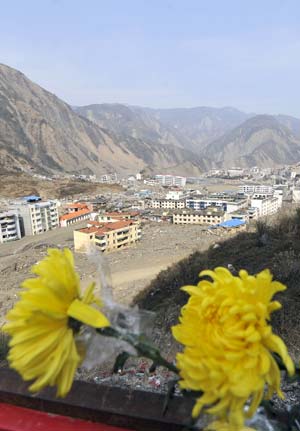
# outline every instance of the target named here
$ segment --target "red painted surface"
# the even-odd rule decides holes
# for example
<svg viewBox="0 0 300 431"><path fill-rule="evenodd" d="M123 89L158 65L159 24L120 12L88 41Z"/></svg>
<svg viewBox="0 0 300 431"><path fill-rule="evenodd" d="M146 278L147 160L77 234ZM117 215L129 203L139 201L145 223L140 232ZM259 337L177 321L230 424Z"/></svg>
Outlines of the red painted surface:
<svg viewBox="0 0 300 431"><path fill-rule="evenodd" d="M124 428L115 427L99 423L95 423L79 419L37 411L4 403L0 403L0 431L131 431Z"/></svg>

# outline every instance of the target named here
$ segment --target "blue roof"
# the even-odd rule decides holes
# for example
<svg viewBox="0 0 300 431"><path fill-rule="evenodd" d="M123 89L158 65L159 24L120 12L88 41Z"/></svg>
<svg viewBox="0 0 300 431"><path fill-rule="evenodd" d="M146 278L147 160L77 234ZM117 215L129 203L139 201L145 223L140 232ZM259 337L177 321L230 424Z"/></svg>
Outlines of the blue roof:
<svg viewBox="0 0 300 431"><path fill-rule="evenodd" d="M38 196L33 195L27 196L26 196L22 198L28 202L32 202L41 200L42 199Z"/></svg>
<svg viewBox="0 0 300 431"><path fill-rule="evenodd" d="M225 221L217 225L219 227L231 228L232 227L238 227L247 223L243 220L237 219L230 219L232 220Z"/></svg>

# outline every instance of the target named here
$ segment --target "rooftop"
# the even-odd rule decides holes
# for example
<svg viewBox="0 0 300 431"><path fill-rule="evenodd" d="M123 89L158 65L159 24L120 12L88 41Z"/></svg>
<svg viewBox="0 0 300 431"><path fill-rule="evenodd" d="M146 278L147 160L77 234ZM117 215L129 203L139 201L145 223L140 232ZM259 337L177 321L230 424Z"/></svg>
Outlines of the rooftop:
<svg viewBox="0 0 300 431"><path fill-rule="evenodd" d="M24 200L27 202L36 202L41 200L41 197L34 195L30 195L28 196L24 196L23 199Z"/></svg>
<svg viewBox="0 0 300 431"><path fill-rule="evenodd" d="M176 214L180 214L185 215L183 214L202 215L212 214L215 215L224 215L224 211L221 210L217 207L209 207L203 210L182 209L178 210L173 210L173 214L176 215Z"/></svg>
<svg viewBox="0 0 300 431"><path fill-rule="evenodd" d="M232 220L225 221L216 225L216 227L230 228L234 228L239 227L242 225L244 225L247 223L243 220L237 219L230 219Z"/></svg>
<svg viewBox="0 0 300 431"><path fill-rule="evenodd" d="M80 232L88 234L90 233L103 234L114 230L118 230L123 228L128 227L134 224L132 221L128 220L120 220L120 221L109 223L94 222L90 221L89 220L88 224L93 226L91 226L77 230Z"/></svg>
<svg viewBox="0 0 300 431"><path fill-rule="evenodd" d="M120 217L120 218L128 216L132 216L132 217L140 215L138 214L140 213L135 211L127 212L120 212L117 211L113 212L106 212L102 215L114 217Z"/></svg>
<svg viewBox="0 0 300 431"><path fill-rule="evenodd" d="M232 195L218 194L220 195L216 195L196 196L191 196L187 197L187 200L204 201L211 200L209 201L214 201L218 200L231 203L245 201L246 203L246 200L244 196L238 195Z"/></svg>
<svg viewBox="0 0 300 431"><path fill-rule="evenodd" d="M72 208L77 209L75 208L81 209L79 208L83 209L87 208L87 204L85 203L81 203L77 202L79 203L75 203L69 204L68 203L67 208Z"/></svg>
<svg viewBox="0 0 300 431"><path fill-rule="evenodd" d="M80 232L89 234L92 233L96 233L99 229L98 227L94 226L90 227L88 227L80 229L79 230Z"/></svg>
<svg viewBox="0 0 300 431"><path fill-rule="evenodd" d="M88 209L83 209L76 212L68 214L62 215L60 218L60 220L68 220L79 217L84 215L91 214L91 211Z"/></svg>

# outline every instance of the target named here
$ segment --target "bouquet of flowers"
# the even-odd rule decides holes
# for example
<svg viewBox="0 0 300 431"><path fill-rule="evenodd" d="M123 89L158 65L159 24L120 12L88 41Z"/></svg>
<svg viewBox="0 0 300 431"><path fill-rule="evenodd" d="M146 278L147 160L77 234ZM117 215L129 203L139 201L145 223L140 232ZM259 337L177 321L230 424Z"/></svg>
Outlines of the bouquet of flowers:
<svg viewBox="0 0 300 431"><path fill-rule="evenodd" d="M36 392L48 385L57 387L57 396L63 397L70 391L76 370L84 361L95 344L107 356L116 355L116 369L122 367L130 355L145 357L153 361L153 366L164 366L173 372L183 393L191 393L196 397L191 416L196 427L198 417L205 411L211 418L206 430L235 431L251 429L244 424L254 416L263 399L269 399L276 393L279 397L283 397L281 390L281 371L285 371L289 376L299 375L299 368L295 366L282 339L273 333L270 321L271 314L282 306L272 297L278 292L286 290L286 286L274 280L268 269L254 276L242 269L236 277L228 269L221 267L199 273L201 279L196 286L181 287L189 296L187 303L182 308L178 324L172 328L173 337L182 345L182 350L177 353L175 362L171 363L162 356L160 350L154 346L132 325L128 324L128 316L137 312L129 309L124 313L110 301L101 300L95 293L94 281L82 292L79 276L75 269L73 256L70 250L49 249L46 257L32 268L35 277L23 281L19 300L6 316L7 322L2 329L10 336L8 359L11 368L15 369L25 381L30 381L29 391Z"/></svg>

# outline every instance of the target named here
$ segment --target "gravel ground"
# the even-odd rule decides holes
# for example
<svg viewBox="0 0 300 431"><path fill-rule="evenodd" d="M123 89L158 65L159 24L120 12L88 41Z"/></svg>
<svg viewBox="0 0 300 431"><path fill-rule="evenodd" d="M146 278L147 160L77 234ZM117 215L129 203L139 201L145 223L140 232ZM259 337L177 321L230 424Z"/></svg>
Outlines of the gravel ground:
<svg viewBox="0 0 300 431"><path fill-rule="evenodd" d="M75 257L78 270L85 285L96 277L96 273L99 268L99 261L106 271L111 274L113 289L113 294L118 301L128 304L136 294L146 286L159 272L175 262L185 257L195 250L203 250L219 238L212 237L203 232L199 226L182 226L160 223L150 223L143 226L143 232L141 241L132 247L114 252L95 259L82 254L77 253ZM24 238L18 241L0 245L0 297L1 321L8 310L17 299L18 288L21 282L30 276L30 267L43 258L46 254L48 247L68 247L73 249L73 234L74 226L58 229L36 236ZM86 224L78 224L75 228L80 228Z"/></svg>

